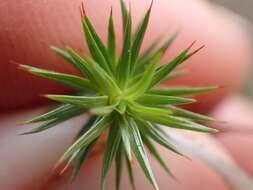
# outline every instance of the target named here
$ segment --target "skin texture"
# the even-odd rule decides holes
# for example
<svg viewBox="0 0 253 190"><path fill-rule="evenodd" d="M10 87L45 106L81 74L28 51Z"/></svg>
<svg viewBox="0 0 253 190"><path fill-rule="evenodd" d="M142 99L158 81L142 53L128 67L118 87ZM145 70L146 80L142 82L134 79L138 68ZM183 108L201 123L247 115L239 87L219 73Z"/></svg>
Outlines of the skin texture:
<svg viewBox="0 0 253 190"><path fill-rule="evenodd" d="M86 117L80 117L68 122L61 124L57 127L36 135L24 136L17 136L17 134L28 129L33 126L25 126L21 127L16 125L20 120L28 118L35 114L45 111L48 108L40 108L40 109L4 115L1 116L1 124L5 126L0 136L0 154L1 158L0 167L0 188L7 190L18 189L16 190L39 189L61 190L70 189L98 189L98 183L101 167L101 160L103 156L101 152L93 154L81 171L74 183L71 186L67 181L69 172L60 177L51 174L52 169L55 163L70 143L81 125L84 121ZM180 157L160 147L158 147L167 162L176 176L178 181L174 180L165 174L158 164L152 158L151 161L152 164L162 190L169 186L173 189L185 190L186 189L194 190L203 188L203 183L199 183L200 179L208 185L208 190L216 189L219 190L227 190L225 185L219 177L202 163L196 159L188 160ZM152 189L146 180L137 164L134 165L137 180L137 189ZM123 190L129 189L128 177L124 173L123 182L126 186L122 185ZM114 179L111 175L108 180L108 189L114 186Z"/></svg>
<svg viewBox="0 0 253 190"><path fill-rule="evenodd" d="M51 177L51 168L72 140L85 118L82 116L41 134L29 136L17 136L16 134L29 128L16 125L20 122L48 109L48 106L41 107L41 99L36 95L47 93L59 93L67 90L62 87L42 79L35 78L17 69L9 60L14 60L18 62L49 69L71 73L77 72L63 62L51 52L47 50L48 44L53 44L61 47L66 44L80 50L87 51L83 46L83 38L79 21L80 17L77 10L81 2L80 0L70 1L57 0L53 1L35 1L29 0L15 4L10 1L0 1L0 52L1 60L0 69L1 73L0 78L0 108L2 112L0 116L1 131L0 136L0 188L5 190L42 189L56 190L75 189L97 189L102 153L98 153L91 157L83 168L78 178L74 184L67 184L67 173L60 177ZM197 45L206 44L206 48L188 62L186 66L191 71L187 76L173 82L173 84L191 84L195 86L210 84L217 84L226 85L227 87L214 93L202 96L202 103L190 108L200 111L205 112L211 108L224 97L239 88L245 78L250 49L245 32L241 28L235 16L228 12L219 10L204 1L192 0L185 1L181 0L173 1L155 0L151 23L145 43L146 45L159 34L170 35L180 27L181 34L171 50L165 57L170 58L194 40L198 40ZM153 167L159 181L161 189L195 190L202 189L204 183L207 190L228 190L222 180L213 172L195 158L191 161L182 159L161 148L162 153L177 176L179 182L173 180L166 176L156 163L152 161ZM119 30L121 30L118 5L117 0L88 0L86 4L87 13L105 39L106 24L103 19L108 16L110 5L113 4L115 19ZM237 160L243 165L245 161L243 157L248 157L248 152L233 148L233 136L225 138L219 137L236 156ZM134 16L138 21L148 5L147 1L141 0L132 3ZM151 189L136 165L138 189ZM225 106L224 111L215 115L222 119L225 114L230 113L230 106ZM249 146L240 135L237 142L237 146ZM125 174L122 182L127 190L129 185ZM109 189L113 186L114 178L110 176L108 184ZM30 110L18 111L13 108L30 108ZM33 105L40 105L36 110ZM12 113L4 113L12 109ZM209 27L203 31L203 26ZM181 7L187 7L187 11Z"/></svg>
<svg viewBox="0 0 253 190"><path fill-rule="evenodd" d="M2 72L0 76L0 110L9 110L13 108L22 108L37 105L44 99L37 95L48 93L58 93L65 92L66 89L52 82L29 75L23 71L19 71L16 65L10 62L12 60L19 63L70 73L77 73L73 68L65 63L48 49L48 46L52 44L56 46L63 47L67 45L87 53L87 49L83 42L83 35L81 31L80 17L78 9L82 0L68 1L57 0L53 1L36 1L28 0L16 4L12 1L0 1L0 23L1 27L0 32L0 53L1 61L0 68ZM192 41L197 40L196 48L205 43L206 48L197 55L192 58L184 67L191 71L188 75L170 84L191 85L197 86L213 84L226 86L226 88L211 94L202 96L198 99L205 101L190 107L198 111L206 112L225 96L240 87L244 78L247 66L249 55L249 49L247 41L244 31L239 28L236 22L226 18L229 14L222 16L205 2L193 0L187 2L190 6L187 10L187 16L181 6L185 6L185 0L174 1L158 0L154 2L149 30L145 42L145 46L150 43L160 35L167 37L177 30L180 30L180 35L170 51L165 55L165 60L169 59L180 51L188 46ZM116 0L91 0L85 2L85 9L104 40L106 38L107 24L105 20L109 15L111 4L114 10L117 34L121 34L121 25L119 7L119 2ZM132 3L132 9L134 20L139 21L142 17L150 2L145 0L141 0ZM118 50L121 45L119 40ZM121 40L121 35L117 38ZM204 25L207 29L203 30Z"/></svg>
<svg viewBox="0 0 253 190"><path fill-rule="evenodd" d="M248 161L253 159L253 155L252 151L249 151L249 147L252 147L253 143L252 137L253 133L252 126L253 122L252 117L253 112L253 108L251 100L243 98L239 96L233 96L228 98L221 104L219 106L212 114L215 118L225 121L229 122L219 127L228 130L228 132L218 135L217 137L226 147L231 153L237 162L241 164L242 168L248 172L253 175L253 165ZM241 114L240 112L239 116L237 110L240 110Z"/></svg>

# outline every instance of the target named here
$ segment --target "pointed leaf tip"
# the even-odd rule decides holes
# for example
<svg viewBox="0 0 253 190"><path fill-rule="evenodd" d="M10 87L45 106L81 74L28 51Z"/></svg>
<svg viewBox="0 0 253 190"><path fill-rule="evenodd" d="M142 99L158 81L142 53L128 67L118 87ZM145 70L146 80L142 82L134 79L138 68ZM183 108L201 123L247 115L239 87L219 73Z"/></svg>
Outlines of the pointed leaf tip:
<svg viewBox="0 0 253 190"><path fill-rule="evenodd" d="M195 43L196 45L197 40L194 40L186 49L185 51L188 52L194 45Z"/></svg>
<svg viewBox="0 0 253 190"><path fill-rule="evenodd" d="M143 19L139 25L137 31L134 35L135 36L134 39L132 46L131 64L131 72L135 71L136 63L136 62L138 59L141 47L146 33L149 22L151 11L152 5L151 3L150 7L146 13Z"/></svg>
<svg viewBox="0 0 253 190"><path fill-rule="evenodd" d="M137 159L143 171L147 178L154 188L158 190L159 189L154 175L153 174L150 163L149 161L146 153L144 147L140 132L138 128L137 124L134 119L130 119L129 122L129 129L131 132L131 136L132 144L134 148L134 152Z"/></svg>
<svg viewBox="0 0 253 190"><path fill-rule="evenodd" d="M111 10L109 20L108 29L107 44L107 48L109 61L111 68L113 72L114 74L116 70L117 55L116 57L116 39L114 23L113 18L113 7L111 7Z"/></svg>
<svg viewBox="0 0 253 190"><path fill-rule="evenodd" d="M108 141L106 147L104 155L103 165L102 168L102 172L100 182L100 189L102 190L105 188L106 182L107 177L112 164L112 162L115 157L116 153L118 149L121 138L118 127L115 125L110 128L110 130L109 135L107 141Z"/></svg>
<svg viewBox="0 0 253 190"><path fill-rule="evenodd" d="M151 10L153 6L154 0L151 0L150 7L149 5L149 10Z"/></svg>
<svg viewBox="0 0 253 190"><path fill-rule="evenodd" d="M19 64L15 62L12 62L17 65L17 68L24 71L29 72L32 70L32 67L28 65L20 64Z"/></svg>
<svg viewBox="0 0 253 190"><path fill-rule="evenodd" d="M113 7L111 5L110 10L110 18L113 14Z"/></svg>
<svg viewBox="0 0 253 190"><path fill-rule="evenodd" d="M21 64L13 60L8 61L12 64L16 65L18 68L20 64L21 66Z"/></svg>
<svg viewBox="0 0 253 190"><path fill-rule="evenodd" d="M201 46L192 52L191 53L190 52L188 56L190 57L197 53L205 47L205 45L203 45Z"/></svg>
<svg viewBox="0 0 253 190"><path fill-rule="evenodd" d="M86 17L86 12L84 6L84 2L82 2L80 7L80 11L81 17L82 18Z"/></svg>

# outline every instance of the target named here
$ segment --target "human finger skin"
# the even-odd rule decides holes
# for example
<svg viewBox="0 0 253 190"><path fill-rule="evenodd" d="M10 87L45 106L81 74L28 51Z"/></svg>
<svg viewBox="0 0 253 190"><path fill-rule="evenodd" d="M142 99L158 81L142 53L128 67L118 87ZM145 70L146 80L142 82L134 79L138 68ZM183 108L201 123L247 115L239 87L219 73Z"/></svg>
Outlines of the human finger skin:
<svg viewBox="0 0 253 190"><path fill-rule="evenodd" d="M244 170L248 172L253 176L253 167L251 161L253 158L253 154L251 150L253 143L252 137L253 133L253 127L252 129L253 122L252 118L253 110L253 105L251 100L244 97L238 95L234 95L225 99L219 106L212 114L215 117L220 120L225 121L225 123L220 126L221 130L226 131L217 136L217 137L231 153L235 159Z"/></svg>
<svg viewBox="0 0 253 190"><path fill-rule="evenodd" d="M82 124L84 118L78 118L68 122L59 125L53 129L48 130L39 134L25 135L17 135L30 130L33 126L20 126L21 122L49 109L43 106L42 108L26 111L14 113L2 114L0 115L1 127L2 125L0 136L0 155L1 159L0 164L0 188L7 190L35 189L45 182L51 173L55 163L63 152L72 141L78 129Z"/></svg>
<svg viewBox="0 0 253 190"><path fill-rule="evenodd" d="M192 76L196 74L196 78L192 77L187 78L187 83L194 79L191 84L198 85L216 82L220 79L220 83L227 85L226 81L221 82L225 76L220 74L216 75L219 68L213 65L221 66L225 63L221 70L226 70L228 77L233 70L233 80L238 82L235 86L240 86L240 82L243 77L248 57L248 49L245 35L238 25L224 19L220 13L217 13L217 17L213 18L214 13L208 4L202 3L198 1L189 1L189 17L181 12L179 12L180 2L182 6L183 1L175 1L170 5L165 5L165 1L160 1L159 6L169 7L165 10L154 6L154 10L161 11L164 18L168 20L168 26L171 26L171 29L167 30L168 27L158 25L157 28L150 29L146 43L154 37L154 31L168 32L170 35L179 26L176 23L180 21L182 30L180 37L175 45L173 50L166 55L168 58L183 48L196 37L207 44L207 48L202 52L191 60L187 65L192 65L196 64L203 65L203 60L208 67L207 73L198 67L193 70ZM81 122L65 124L66 128L59 126L56 132L50 131L38 135L26 137L16 137L17 127L14 127L16 122L23 120L24 115L19 116L14 113L13 117L5 116L5 119L1 118L1 125L4 126L1 134L2 138L2 142L0 146L5 154L3 161L1 159L1 166L5 168L1 174L5 176L1 181L5 188L28 189L32 189L42 182L48 175L54 163L71 141L77 129L73 130L73 126L80 126ZM3 100L4 103L9 102L6 107L26 105L31 107L31 102L37 101L37 93L45 93L49 91L56 92L62 91L64 88L53 85L49 85L46 81L36 83L38 79L28 77L26 78L24 73L18 77L16 70L12 76L17 74L16 84L11 89L20 88L20 93L12 92L0 96L13 100L13 94L16 101L9 101ZM195 26L200 20L197 21L186 27L185 25L189 24L188 19L197 17L196 15L200 10L202 17L206 17L206 20L211 20L210 25L214 27L222 25L230 31L230 34L218 28L212 32L208 32L203 36L199 34L199 27ZM50 40L48 39L42 49L37 49L41 59L46 63L45 67L50 68L61 69L67 72L69 71L76 72L65 65L61 65L58 58L54 57L50 52L50 56L54 64L46 59L45 49ZM75 45L82 41L81 32L81 27L71 36L67 36L70 34L62 33L61 39L66 39L65 43L71 44L78 49L82 45ZM104 31L105 25L96 21L97 15L93 10L95 1L87 3L87 12L96 23L95 24ZM233 56L227 57L228 52L224 50L227 46L229 40L236 40L228 35L237 36L236 41L233 41L231 48L239 48L237 49L229 49L233 52ZM102 8L104 5L108 11L104 13L101 11L96 11L101 14L99 18L104 18L106 13L109 11L109 6L103 2L99 2ZM68 4L74 9L71 13L76 20L73 25L79 24L79 18L72 4ZM215 43L208 47L209 42L208 39L212 39L212 35L216 36L213 41L218 43L219 48L218 51ZM189 174L184 178L188 184L187 177L190 181L191 172L197 168L198 164L194 167L189 168ZM207 179L212 179L213 173L203 168L203 173L208 172ZM158 13L154 13L153 23L158 23ZM32 62L28 61L29 64L35 64L36 60L41 60L36 57L31 60ZM216 188L223 187L219 180L213 184L217 184ZM205 81L204 79L209 77L211 72L211 79L216 81ZM90 183L96 185L97 180L90 179ZM134 10L138 8L139 3L137 2L134 9L134 4L132 5ZM60 8L66 12L63 4L59 4ZM55 44L61 44L60 39L56 39ZM10 75L6 73L4 80L0 81L5 81ZM140 13L144 11L145 6L141 6ZM165 175L161 177L161 181L166 181ZM27 83L32 86L31 91L29 91ZM7 92L9 89L1 89L1 92ZM16 176L20 174L13 182L12 176ZM76 8L80 3L75 1ZM59 180L65 183L64 177ZM29 116L34 115L36 111L32 112ZM23 49L17 47L17 52ZM227 82L231 82L232 80L227 78ZM61 28L65 28L65 23L64 26L60 24ZM176 81L181 84L184 81ZM218 95L219 99L224 95ZM60 64L55 67L56 62ZM42 90L48 86L49 89ZM195 83L200 80L202 83ZM115 3L110 1L105 3ZM228 63L230 63L229 67L226 67ZM115 15L119 14L116 10ZM50 8L54 5L48 5ZM140 15L134 15L140 18ZM218 17L219 23L216 23ZM19 61L23 63L22 58ZM16 163L14 164L5 164L7 163ZM89 173L89 170L83 173ZM24 83L18 83L23 81L24 79ZM10 102L14 102L12 106ZM97 176L96 172L93 176ZM18 157L16 152L19 152ZM205 24L201 22L200 25ZM26 44L23 40L22 43ZM41 62L37 65L40 66ZM28 91L24 91L26 88ZM46 9L41 10L46 11Z"/></svg>
<svg viewBox="0 0 253 190"><path fill-rule="evenodd" d="M31 76L24 72L17 69L15 64L11 64L10 59L19 63L70 73L78 73L72 67L65 63L48 49L49 44L61 47L68 45L87 54L88 51L84 44L83 36L78 9L82 1L80 0L70 1L64 0L56 0L54 1L22 1L17 4L13 1L0 1L0 22L1 26L0 33L0 55L1 59L0 70L0 109L2 110L29 107L40 104L43 99L38 96L38 94L50 93L59 93L66 92L67 89L46 80ZM197 86L210 84L226 86L228 87L213 93L201 96L198 100L204 100L204 103L195 104L191 108L201 112L208 110L228 94L238 89L244 80L250 55L250 48L247 36L239 23L235 21L236 17L225 11L218 11L209 3L205 1L195 0L190 0L186 2L183 0L172 1L162 0L155 0L153 7L150 24L144 44L144 48L161 34L164 37L168 37L177 30L181 31L178 38L170 51L166 54L165 59L169 59L180 51L188 46L192 41L197 40L196 48L204 44L206 47L189 61L184 65L190 72L186 76L181 78L170 84L190 85ZM87 14L91 19L102 38L106 41L107 20L112 5L113 11L118 37L118 48L120 51L121 43L121 25L119 1L113 0L91 0L85 2L85 7ZM132 10L135 23L140 20L150 4L150 1L140 0L131 3Z"/></svg>
<svg viewBox="0 0 253 190"><path fill-rule="evenodd" d="M161 190L175 190L173 189L182 190L202 190L204 186L206 190L229 190L229 189L220 177L211 170L196 158L191 157L191 160L186 159L174 154L169 151L162 148L158 146L157 149L161 154L173 173L176 178L175 180L169 176L164 171L151 156L149 156L152 168L157 179L159 186ZM70 172L66 172L63 176L52 178L48 183L43 186L43 189L48 190L65 190L92 189L96 190L99 189L99 180L103 156L101 153L99 156L86 162L85 166L83 167L75 181L73 183L69 183L69 176ZM142 171L138 165L136 160L133 165L136 185L136 189L152 189L152 187L146 179ZM113 164L111 172L107 180L107 189L115 189L115 177L114 173L115 169ZM126 190L131 189L126 169L125 167L123 171L121 189Z"/></svg>

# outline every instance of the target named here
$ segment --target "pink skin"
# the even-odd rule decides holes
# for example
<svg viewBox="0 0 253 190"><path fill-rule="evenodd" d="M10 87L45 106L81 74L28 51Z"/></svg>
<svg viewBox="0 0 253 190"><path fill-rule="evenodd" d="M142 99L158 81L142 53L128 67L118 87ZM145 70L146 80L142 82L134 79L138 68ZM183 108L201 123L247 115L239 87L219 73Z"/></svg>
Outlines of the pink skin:
<svg viewBox="0 0 253 190"><path fill-rule="evenodd" d="M0 96L0 109L4 110L14 108L19 108L30 107L32 104L39 105L43 99L37 94L54 93L59 93L67 90L62 87L44 79L33 77L22 71L17 70L16 65L10 63L10 60L25 64L71 73L76 72L72 67L65 63L48 49L48 45L53 45L63 47L67 45L83 51L87 53L87 48L83 48L83 35L81 31L80 16L78 9L83 0L68 1L57 0L53 1L24 1L16 4L11 1L0 1L0 23L1 27L0 32L0 53L1 61L0 68L3 72L0 76L0 89L2 96ZM204 44L206 47L183 66L189 69L190 73L181 79L176 80L173 84L188 85L193 85L195 86L212 84L223 85L228 87L211 94L202 96L202 103L196 104L190 108L200 111L205 112L211 108L225 96L233 91L237 90L245 79L250 52L249 44L244 31L240 28L237 17L226 11L219 11L208 3L204 1L192 0L186 2L183 0L172 1L162 0L156 0L154 3L149 30L145 40L144 46L146 46L160 35L167 37L177 30L180 30L180 34L176 42L171 49L165 56L166 60L175 55L185 48L196 39L197 41L196 48ZM109 15L111 4L113 8L116 26L119 36L121 33L121 24L119 6L118 0L91 0L85 2L85 8L89 16L97 29L104 39L106 38L107 22L103 22ZM150 1L140 0L131 4L135 23L140 20L150 3Z"/></svg>
<svg viewBox="0 0 253 190"><path fill-rule="evenodd" d="M222 104L221 103L218 107L212 114L215 118L220 120L227 121L227 123L221 126L227 128L228 132L222 134L217 137L228 149L237 162L247 171L253 176L253 166L250 161L253 159L253 154L251 150L250 152L250 147L252 147L253 143L252 137L253 133L252 125L253 125L252 115L253 113L253 108L252 104L250 100L242 99L244 98L235 96L227 98Z"/></svg>
<svg viewBox="0 0 253 190"><path fill-rule="evenodd" d="M54 3L47 1L34 2L28 1L9 6L9 2L4 1L0 2L0 18L4 18L0 22L6 30L0 29L0 37L1 43L0 50L2 59L1 70L7 71L0 74L0 108L2 109L25 106L38 103L37 94L42 94L48 92L62 92L63 88L43 80L31 77L21 72L17 72L13 65L7 64L10 59L23 63L70 72L76 72L66 65L62 64L58 58L50 52L45 51L48 44L60 45L67 44L81 50L82 44L82 36L77 9L82 0L70 1L55 0ZM192 72L187 76L174 82L178 84L190 84L195 85L218 84L230 86L218 92L203 96L204 101L193 109L205 111L212 107L223 97L239 88L245 77L246 70L250 55L250 49L245 33L235 21L237 17L226 11L219 11L206 2L189 0L187 2L182 0L175 1L157 0L154 4L151 24L145 44L149 43L158 33L165 34L170 34L178 28L182 31L180 36L170 52L166 55L167 59L184 48L196 38L199 45L206 44L205 50L201 52L188 62L187 67ZM100 169L101 154L95 154L83 168L76 182L71 187L67 182L67 173L61 177L49 178L52 167L59 157L69 144L85 118L81 117L50 130L37 135L25 136L19 136L15 134L28 128L21 127L16 124L45 110L45 107L40 108L0 115L1 128L0 139L0 188L7 190L37 189L35 188L59 190L72 189L97 189ZM172 168L180 182L174 181L165 175L155 162L151 162L162 189L194 190L203 189L203 184L211 190L228 190L220 178L204 165L195 159L191 161L182 159L161 148L162 153ZM110 5L113 4L117 25L120 29L118 1L114 0L93 0L86 2L87 13L100 31L105 31L105 24L99 20L108 16ZM246 167L244 157L249 156L248 152L239 149L234 149L232 136L219 137L230 149L240 163ZM145 0L141 0L132 3L134 17L138 20L148 5ZM138 189L151 189L136 165ZM221 119L233 111L228 103L223 107L221 112L217 111L217 115ZM246 142L242 136L238 135L237 147L249 145L253 142ZM113 176L108 179L108 187L112 187L114 181ZM125 174L122 182L126 185L125 189L129 189ZM241 101L234 100L231 102L238 102L237 106L241 106ZM240 124L239 116L234 118ZM13 54L8 54L11 47ZM9 30L15 26L15 31ZM251 112L252 108L244 112ZM57 13L54 9L57 4ZM208 22L208 28L203 30L203 27L207 27ZM105 38L105 33L100 33ZM162 24L166 19L166 25ZM18 13L16 17L13 12ZM253 122L250 117L249 122ZM46 26L46 30L42 29Z"/></svg>

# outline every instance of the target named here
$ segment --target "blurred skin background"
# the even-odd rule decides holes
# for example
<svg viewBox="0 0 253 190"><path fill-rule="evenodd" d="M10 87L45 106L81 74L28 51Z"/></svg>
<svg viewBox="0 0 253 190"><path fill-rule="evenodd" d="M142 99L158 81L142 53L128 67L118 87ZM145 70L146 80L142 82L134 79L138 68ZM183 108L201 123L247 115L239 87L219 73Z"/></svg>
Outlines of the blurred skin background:
<svg viewBox="0 0 253 190"><path fill-rule="evenodd" d="M210 0L210 2L217 3L217 5L222 6L231 10L235 13L241 16L242 18L241 22L244 23L250 34L249 37L249 41L250 39L253 44L253 14L252 10L253 6L253 1L251 0L245 0L241 1L237 0ZM253 74L251 74L250 74L248 79L244 86L242 93L248 97L252 99L253 99ZM251 64L251 70L250 68L251 73L253 73L253 67Z"/></svg>
<svg viewBox="0 0 253 190"><path fill-rule="evenodd" d="M61 87L18 71L9 64L9 60L14 60L18 62L48 69L72 73L77 72L68 67L56 56L47 50L48 45L53 44L62 47L65 43L80 50L88 51L83 46L83 37L79 21L78 8L82 0L65 1L61 0L49 1L48 0L15 2L0 0L0 52L1 58L0 69L0 113L0 189L9 190L28 190L32 189L61 190L97 189L102 160L101 147L87 162L74 184L68 184L68 172L62 176L51 176L51 169L69 144L85 118L78 118L60 125L54 129L39 134L22 137L15 135L20 131L28 129L16 125L21 121L25 120L39 113L46 111L48 107L43 106L37 95L50 92L58 93L66 90ZM252 104L253 96L252 80L253 76L251 39L253 35L251 27L253 2L249 0L215 0L209 1L216 4L210 4L204 0L156 0L148 40L155 38L157 32L165 32L169 28L160 21L161 14L171 28L169 34L173 33L178 23L182 23L182 33L170 52L165 56L170 57L186 47L191 42L196 39L200 45L205 44L206 48L187 63L191 73L181 79L176 80L174 84L185 84L198 86L213 84L223 85L227 87L217 92L199 97L200 103L191 107L194 111L209 113L219 120L229 122L225 127L226 132L200 140L207 143L198 150L211 148L211 153L217 155L218 162L224 158L228 164L232 161L249 176L253 176L253 154L252 150L253 142L253 108ZM162 190L231 190L222 177L195 156L191 162L182 159L159 147L179 182L171 179L152 160L152 165ZM111 4L115 4L116 0L87 0L87 12L104 38L105 25L103 20L109 11ZM146 0L132 0L133 12L137 18L141 17L148 4ZM151 189L138 167L136 165L137 189ZM122 190L130 189L126 174L123 175ZM108 179L108 187L114 187L114 175ZM251 187L241 188L234 190L251 190ZM223 8L225 7L233 10L237 15ZM115 18L119 27L119 16ZM119 14L117 8L115 14ZM245 19L238 15L242 15Z"/></svg>

